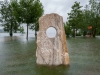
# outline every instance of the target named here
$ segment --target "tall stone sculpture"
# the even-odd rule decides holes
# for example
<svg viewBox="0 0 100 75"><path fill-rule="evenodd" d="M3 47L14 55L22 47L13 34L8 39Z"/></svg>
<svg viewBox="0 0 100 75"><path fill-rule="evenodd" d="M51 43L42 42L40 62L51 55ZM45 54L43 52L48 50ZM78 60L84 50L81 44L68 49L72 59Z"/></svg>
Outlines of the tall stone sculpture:
<svg viewBox="0 0 100 75"><path fill-rule="evenodd" d="M57 14L53 13L52 14L48 14L44 16L42 16L39 20L39 31L37 35L37 43L36 58L37 58L36 63L42 65L60 65L62 64L67 65L71 64L69 62L69 56L66 43L66 37L64 29L63 18ZM55 37L53 38L49 38L46 33L46 30L50 27L54 27L56 29L57 33Z"/></svg>

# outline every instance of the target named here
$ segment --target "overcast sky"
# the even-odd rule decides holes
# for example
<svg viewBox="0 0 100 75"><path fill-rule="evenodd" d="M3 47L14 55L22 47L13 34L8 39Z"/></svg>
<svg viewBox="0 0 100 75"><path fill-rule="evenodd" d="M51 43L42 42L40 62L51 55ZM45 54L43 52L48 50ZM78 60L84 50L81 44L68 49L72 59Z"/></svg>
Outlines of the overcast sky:
<svg viewBox="0 0 100 75"><path fill-rule="evenodd" d="M62 16L65 23L67 20L67 16L68 18L67 12L68 14L71 10L71 7L74 3L75 1L80 2L81 7L82 6L86 6L84 5L88 4L89 0L40 0L42 3L44 7L44 14L56 13Z"/></svg>

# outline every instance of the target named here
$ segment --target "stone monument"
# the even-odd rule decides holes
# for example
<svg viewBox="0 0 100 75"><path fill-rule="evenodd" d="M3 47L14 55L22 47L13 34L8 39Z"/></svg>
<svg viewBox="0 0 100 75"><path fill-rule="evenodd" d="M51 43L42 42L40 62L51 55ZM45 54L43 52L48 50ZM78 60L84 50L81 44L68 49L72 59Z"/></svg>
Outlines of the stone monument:
<svg viewBox="0 0 100 75"><path fill-rule="evenodd" d="M36 63L42 65L60 65L62 64L67 65L71 64L69 62L69 56L67 48L66 39L66 37L64 29L63 18L57 14L53 13L52 14L48 14L44 16L40 17L39 22L39 31L37 35L37 43L36 58L37 58ZM56 29L57 33L55 37L53 38L49 38L46 33L46 30L50 27L52 27Z"/></svg>

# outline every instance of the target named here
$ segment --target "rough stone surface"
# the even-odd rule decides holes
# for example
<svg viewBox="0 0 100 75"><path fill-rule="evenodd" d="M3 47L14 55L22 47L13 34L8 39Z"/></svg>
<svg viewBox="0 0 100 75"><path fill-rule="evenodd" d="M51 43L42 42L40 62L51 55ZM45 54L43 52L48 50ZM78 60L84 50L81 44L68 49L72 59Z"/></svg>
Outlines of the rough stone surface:
<svg viewBox="0 0 100 75"><path fill-rule="evenodd" d="M37 43L36 58L37 58L36 63L42 65L59 65L63 64L65 65L69 65L69 56L67 48L66 39L65 31L64 30L63 18L57 14L53 13L52 14L48 14L44 16L42 16L39 20L39 31L37 35ZM46 34L46 30L50 27L54 27L57 31L57 33L55 37L53 38L49 38Z"/></svg>

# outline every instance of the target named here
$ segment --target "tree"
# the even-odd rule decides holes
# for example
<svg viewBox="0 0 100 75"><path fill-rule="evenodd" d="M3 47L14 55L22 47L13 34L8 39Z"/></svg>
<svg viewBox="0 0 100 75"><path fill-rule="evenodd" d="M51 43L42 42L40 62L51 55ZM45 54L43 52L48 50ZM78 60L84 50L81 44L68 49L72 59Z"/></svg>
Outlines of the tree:
<svg viewBox="0 0 100 75"><path fill-rule="evenodd" d="M38 20L36 23L32 24L30 24L30 29L35 30L35 36L37 36L37 32L39 29L39 25Z"/></svg>
<svg viewBox="0 0 100 75"><path fill-rule="evenodd" d="M69 37L70 33L71 35L71 30L69 25L67 21L64 25L65 32L67 37Z"/></svg>
<svg viewBox="0 0 100 75"><path fill-rule="evenodd" d="M2 26L4 26L4 31L10 32L9 33L11 37L13 35L13 31L16 32L18 30L19 24L16 19L13 12L13 9L9 1L7 0L5 0L1 5L0 14L1 12L1 17L2 21L0 22L2 22Z"/></svg>
<svg viewBox="0 0 100 75"><path fill-rule="evenodd" d="M80 27L81 31L83 34L84 37L86 35L88 30L88 26L90 25L90 19L91 17L90 12L91 14L89 7L89 5L86 5L84 11L83 9L82 13L81 26Z"/></svg>
<svg viewBox="0 0 100 75"><path fill-rule="evenodd" d="M22 33L23 35L24 31L24 27L22 26L20 26L20 31L19 29L20 33Z"/></svg>
<svg viewBox="0 0 100 75"><path fill-rule="evenodd" d="M98 2L95 0L90 0L89 2L90 8L91 14L90 12L91 18L91 22L90 23L92 27L92 31L93 37L95 37L97 32L97 28L99 28L100 26L100 2Z"/></svg>
<svg viewBox="0 0 100 75"><path fill-rule="evenodd" d="M93 36L93 37L97 36L95 35L100 33L100 2L99 2L95 0L90 0L89 3L89 5L86 5L85 9L83 10L81 10L81 7L83 7L79 5L81 4L77 2L76 1L72 7L72 9L70 13L68 13L68 17L69 15L68 20L69 24L73 31L73 35L75 38L75 31L77 31L77 29L80 29L85 37L85 35L86 35L88 31L92 31L91 32ZM90 27L91 25L92 29L88 30L89 25Z"/></svg>
<svg viewBox="0 0 100 75"><path fill-rule="evenodd" d="M34 28L34 25L36 28L38 20L40 16L42 16L44 11L43 8L42 3L38 0L19 0L18 5L19 6L18 9L19 11L16 10L17 6L12 7L16 9L14 10L16 14L16 17L17 19L23 23L26 23L27 25L27 37L26 37L28 41L28 28L31 24ZM21 19L19 20L19 17L21 17ZM18 12L21 11L20 13ZM18 16L18 14L19 14L19 15Z"/></svg>
<svg viewBox="0 0 100 75"><path fill-rule="evenodd" d="M76 1L72 7L72 9L70 13L68 13L68 17L69 15L68 20L68 21L71 27L72 27L73 33L73 37L75 37L75 30L77 33L77 31L80 26L80 22L82 18L81 19L82 13L81 7L83 6L80 6L80 2L78 2Z"/></svg>

